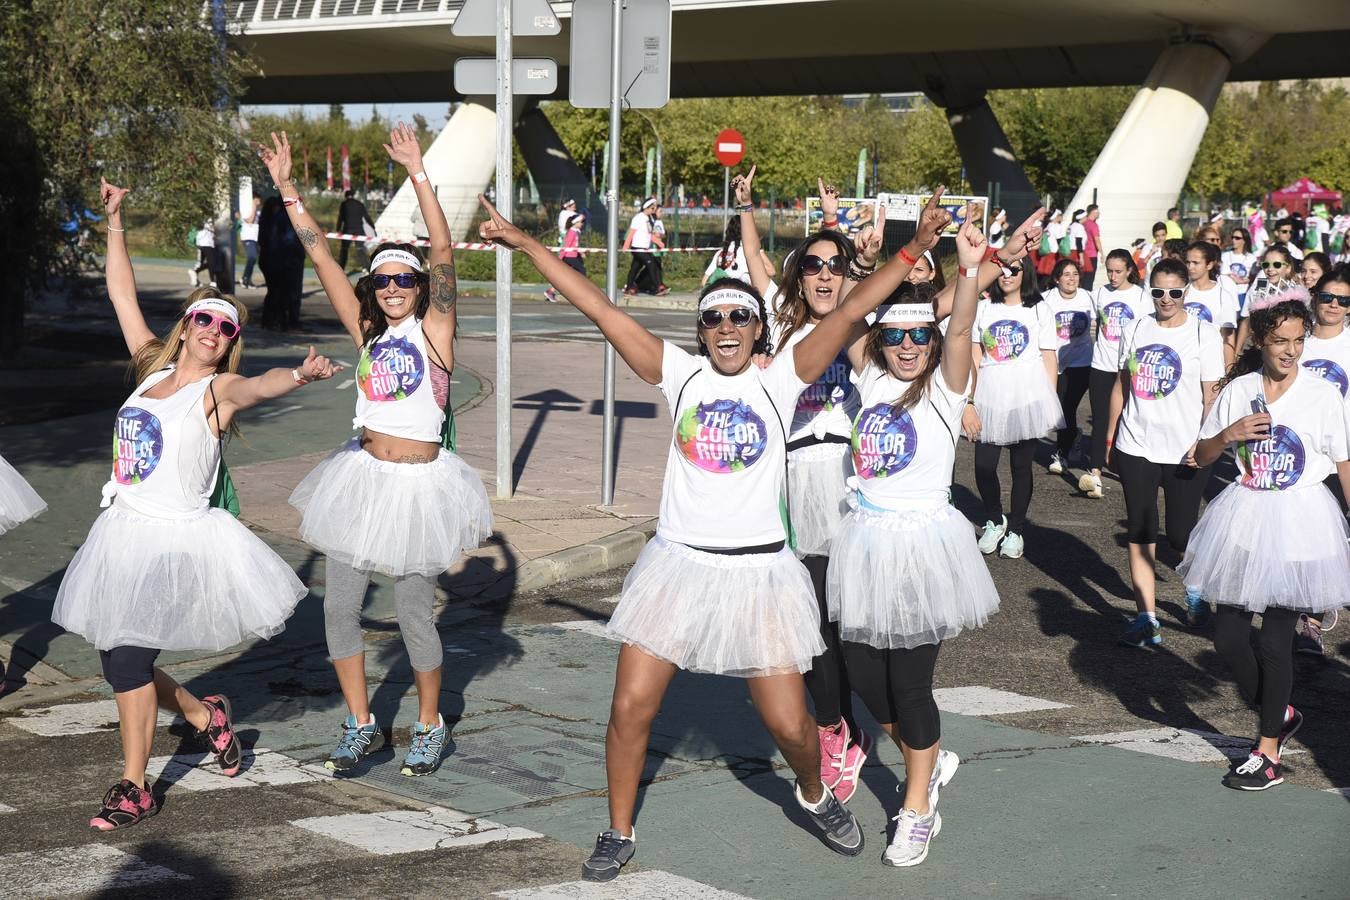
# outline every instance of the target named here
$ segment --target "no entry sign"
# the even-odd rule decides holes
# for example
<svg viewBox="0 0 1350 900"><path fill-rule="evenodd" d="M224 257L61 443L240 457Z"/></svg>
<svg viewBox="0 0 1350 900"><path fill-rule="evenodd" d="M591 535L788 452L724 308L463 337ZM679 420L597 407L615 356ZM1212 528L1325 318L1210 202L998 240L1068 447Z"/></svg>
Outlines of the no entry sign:
<svg viewBox="0 0 1350 900"><path fill-rule="evenodd" d="M733 129L725 129L717 135L715 146L715 155L719 163L728 168L738 165L742 160L745 154L744 138L739 132Z"/></svg>

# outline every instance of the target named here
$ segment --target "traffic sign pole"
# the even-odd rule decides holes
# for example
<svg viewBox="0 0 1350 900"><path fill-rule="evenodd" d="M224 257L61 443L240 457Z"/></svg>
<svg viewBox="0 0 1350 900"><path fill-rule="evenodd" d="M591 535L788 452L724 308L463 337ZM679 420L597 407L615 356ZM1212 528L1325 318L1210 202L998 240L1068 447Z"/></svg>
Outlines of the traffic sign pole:
<svg viewBox="0 0 1350 900"><path fill-rule="evenodd" d="M729 223L730 211L729 201L730 199L729 189L730 167L724 167L724 210L723 233L724 236Z"/></svg>
<svg viewBox="0 0 1350 900"><path fill-rule="evenodd" d="M511 358L512 252L499 247L496 252L496 481L497 498L510 499L514 490L511 419L512 396L511 383ZM511 3L498 3L496 18L497 91L496 96L496 206L507 221L513 219L513 127Z"/></svg>
<svg viewBox="0 0 1350 900"><path fill-rule="evenodd" d="M724 167L724 215L723 230L724 234L729 221L730 215L730 194L729 190L730 168L740 164L744 157L745 149L744 137L737 131L733 129L725 129L717 135L714 147L714 153L717 159Z"/></svg>
<svg viewBox="0 0 1350 900"><path fill-rule="evenodd" d="M618 278L618 235L620 211L619 179L621 118L622 26L623 0L612 0L609 126L610 127L607 196L608 211L606 269L606 289L611 303L617 304L619 293ZM603 396L601 506L613 505L615 486L615 351L613 345L606 341L603 364Z"/></svg>

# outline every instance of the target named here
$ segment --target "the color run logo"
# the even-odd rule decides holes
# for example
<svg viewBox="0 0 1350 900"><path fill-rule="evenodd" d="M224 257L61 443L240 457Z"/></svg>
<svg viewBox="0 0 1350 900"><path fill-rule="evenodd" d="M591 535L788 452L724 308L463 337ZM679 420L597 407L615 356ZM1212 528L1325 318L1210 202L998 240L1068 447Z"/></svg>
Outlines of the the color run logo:
<svg viewBox="0 0 1350 900"><path fill-rule="evenodd" d="M126 485L138 484L144 481L157 467L164 449L163 432L160 421L148 411L134 407L125 407L120 410L115 422L113 448L113 476L118 483Z"/></svg>
<svg viewBox="0 0 1350 900"><path fill-rule="evenodd" d="M1114 301L1103 307L1100 316L1100 331L1107 341L1114 343L1118 343L1122 336L1125 325L1135 318L1134 312L1128 303L1120 301Z"/></svg>
<svg viewBox="0 0 1350 900"><path fill-rule="evenodd" d="M1302 366L1307 370L1315 375L1336 385L1344 398L1350 390L1350 377L1342 367L1332 360L1324 359L1313 359L1302 362Z"/></svg>
<svg viewBox="0 0 1350 900"><path fill-rule="evenodd" d="M372 348L363 349L357 371L357 381L365 396L372 401L391 401L404 399L417 389L424 375L424 362L421 353L411 341L400 337L392 337L378 343Z"/></svg>
<svg viewBox="0 0 1350 900"><path fill-rule="evenodd" d="M856 472L862 479L883 478L898 473L912 462L917 451L917 435L913 420L908 411L902 409L897 414L890 403L881 403L861 412L855 422L852 438L852 447Z"/></svg>
<svg viewBox="0 0 1350 900"><path fill-rule="evenodd" d="M1029 344L1029 334L1026 326L1015 320L1000 320L991 324L984 330L981 341L985 353L992 361L1003 362L1019 357Z"/></svg>
<svg viewBox="0 0 1350 900"><path fill-rule="evenodd" d="M1208 307L1201 303L1192 301L1184 303L1184 307L1188 314L1195 316L1201 320L1207 322L1212 323L1213 319L1212 313Z"/></svg>
<svg viewBox="0 0 1350 900"><path fill-rule="evenodd" d="M1173 393L1182 377L1182 365L1178 353L1167 345L1151 344L1136 349L1129 362L1133 395L1140 399L1159 399Z"/></svg>
<svg viewBox="0 0 1350 900"><path fill-rule="evenodd" d="M831 410L846 398L852 389L850 378L851 366L846 353L842 350L822 376L800 395L796 405L797 416L812 416L821 412Z"/></svg>
<svg viewBox="0 0 1350 900"><path fill-rule="evenodd" d="M1089 322L1089 314L1084 311L1066 310L1056 314L1057 335L1059 340L1070 340L1080 337L1088 332Z"/></svg>
<svg viewBox="0 0 1350 900"><path fill-rule="evenodd" d="M1236 454L1242 473L1239 483L1248 488L1256 490L1285 490L1296 484L1302 475L1305 464L1305 450L1296 432L1284 425L1275 425L1266 440L1242 442L1236 449Z"/></svg>
<svg viewBox="0 0 1350 900"><path fill-rule="evenodd" d="M1229 266L1229 274L1236 280L1242 280L1246 278L1248 274L1248 268L1245 264L1238 262L1232 262Z"/></svg>
<svg viewBox="0 0 1350 900"><path fill-rule="evenodd" d="M732 473L742 471L757 462L764 454L767 442L765 421L741 400L718 399L689 408L681 415L676 433L678 447L687 460L702 469L716 473Z"/></svg>

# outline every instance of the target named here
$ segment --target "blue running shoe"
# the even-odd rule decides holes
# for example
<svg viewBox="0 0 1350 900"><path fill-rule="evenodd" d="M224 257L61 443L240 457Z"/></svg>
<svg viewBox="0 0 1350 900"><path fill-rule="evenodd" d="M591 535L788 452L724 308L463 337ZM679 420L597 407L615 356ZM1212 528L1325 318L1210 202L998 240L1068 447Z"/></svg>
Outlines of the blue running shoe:
<svg viewBox="0 0 1350 900"><path fill-rule="evenodd" d="M334 771L347 771L355 767L360 760L371 752L377 739L381 733L375 718L372 713L368 724L359 725L354 715L348 715L342 726L342 736L338 746L325 762L325 767Z"/></svg>
<svg viewBox="0 0 1350 900"><path fill-rule="evenodd" d="M442 716L438 715L438 720L436 726L428 726L419 721L414 723L411 730L411 745L403 763L401 774L405 776L420 776L429 774L437 768L441 760L447 735L447 730Z"/></svg>
<svg viewBox="0 0 1350 900"><path fill-rule="evenodd" d="M1207 601L1203 597L1188 590L1186 594L1186 619L1189 626L1195 628L1202 628L1210 621L1211 609Z"/></svg>
<svg viewBox="0 0 1350 900"><path fill-rule="evenodd" d="M1147 613L1139 613L1135 619L1127 628L1118 642L1124 646L1137 647L1154 646L1162 644L1162 637L1159 624L1151 619Z"/></svg>

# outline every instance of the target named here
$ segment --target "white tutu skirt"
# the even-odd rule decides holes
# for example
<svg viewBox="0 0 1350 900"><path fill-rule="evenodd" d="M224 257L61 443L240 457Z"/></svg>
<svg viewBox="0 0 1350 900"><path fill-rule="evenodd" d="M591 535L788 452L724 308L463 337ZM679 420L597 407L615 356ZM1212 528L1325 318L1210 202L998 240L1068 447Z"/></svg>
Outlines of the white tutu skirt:
<svg viewBox="0 0 1350 900"><path fill-rule="evenodd" d="M399 576L410 574L437 576L456 562L464 551L475 548L492 532L492 516L482 480L473 468L444 448L432 462L407 464L379 460L362 450L354 438L315 467L294 490L288 502L303 513L300 535L311 546L357 570Z"/></svg>
<svg viewBox="0 0 1350 900"><path fill-rule="evenodd" d="M52 621L86 639L99 651L119 646L136 646L169 650L222 650L251 638L270 638L281 631L298 602L309 593L289 565L248 529L226 511L212 508L185 519L146 516L115 504L96 518L86 540L67 568L54 605Z"/></svg>
<svg viewBox="0 0 1350 900"><path fill-rule="evenodd" d="M0 535L47 510L47 505L19 473L0 456Z"/></svg>
<svg viewBox="0 0 1350 900"><path fill-rule="evenodd" d="M820 634L819 612L809 574L790 549L765 554L723 555L697 550L656 536L647 544L625 580L619 603L608 624L609 635L688 671L744 677L809 671L813 658L826 650Z"/></svg>
<svg viewBox="0 0 1350 900"><path fill-rule="evenodd" d="M828 555L832 538L847 509L846 500L848 492L845 479L852 474L850 450L848 444L826 443L802 448L789 454L788 469L788 484L790 516L799 555Z"/></svg>
<svg viewBox="0 0 1350 900"><path fill-rule="evenodd" d="M1033 368L1028 366L1015 371L1000 371L1003 367L982 370L977 382L973 400L982 425L977 441L1005 446L1025 440L1039 438L1065 425L1061 405L1045 374L1043 367Z"/></svg>
<svg viewBox="0 0 1350 900"><path fill-rule="evenodd" d="M838 622L841 638L881 649L909 648L939 642L959 634L964 628L982 626L999 607L999 598L968 521L950 504L936 510L899 513L876 512L858 507L857 499L850 497L850 510L834 539L826 583L830 619Z"/></svg>
<svg viewBox="0 0 1350 900"><path fill-rule="evenodd" d="M1320 484L1310 489L1257 491L1232 483L1209 504L1191 534L1179 571L1188 589L1199 592L1205 599L1259 613L1270 607L1310 612L1323 612L1350 605L1350 548L1346 521L1330 491Z"/></svg>

